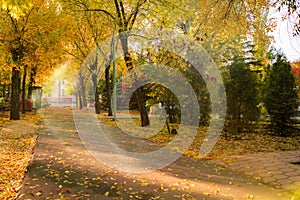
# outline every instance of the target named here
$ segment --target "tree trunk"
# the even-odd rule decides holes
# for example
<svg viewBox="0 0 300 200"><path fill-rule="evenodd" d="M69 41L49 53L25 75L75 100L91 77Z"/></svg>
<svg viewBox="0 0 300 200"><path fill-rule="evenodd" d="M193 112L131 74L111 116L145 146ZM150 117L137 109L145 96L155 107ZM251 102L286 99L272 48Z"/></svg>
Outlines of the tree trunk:
<svg viewBox="0 0 300 200"><path fill-rule="evenodd" d="M136 96L137 94L136 98L138 102L138 105L141 118L141 126L144 127L150 125L150 122L148 117L148 113L146 107L144 98L143 93L143 88L141 87L137 89ZM128 71L133 69L133 63L132 58L128 50L128 35L125 34L120 32L119 37L121 41L121 44L124 55L124 58Z"/></svg>
<svg viewBox="0 0 300 200"><path fill-rule="evenodd" d="M27 68L26 64L24 67L23 77L22 84L22 114L25 114L26 112L26 106L25 97L26 91L25 93L26 89L25 91L26 84Z"/></svg>
<svg viewBox="0 0 300 200"><path fill-rule="evenodd" d="M98 77L97 75L98 63L98 54L96 54L95 62L90 66L90 69L92 73L93 71L92 77L93 89L95 93L94 99L95 103L95 112L96 114L100 114L100 102L99 95L98 80L97 81Z"/></svg>
<svg viewBox="0 0 300 200"><path fill-rule="evenodd" d="M95 110L96 114L100 114L101 110L100 100L99 95L100 95L99 90L99 86L97 85L95 93Z"/></svg>
<svg viewBox="0 0 300 200"><path fill-rule="evenodd" d="M81 90L82 89L78 88L77 97L77 106L79 106L79 109L82 109L83 107L82 99Z"/></svg>
<svg viewBox="0 0 300 200"><path fill-rule="evenodd" d="M171 134L171 132L168 120L168 116L167 114L166 120L166 124L168 132L168 134Z"/></svg>
<svg viewBox="0 0 300 200"><path fill-rule="evenodd" d="M13 67L12 72L12 76L11 80L12 84L11 91L11 102L10 115L10 119L13 120L18 120L20 119L19 110L19 104L20 82L20 73L19 69L16 68L18 67Z"/></svg>
<svg viewBox="0 0 300 200"><path fill-rule="evenodd" d="M141 126L144 127L150 125L149 118L148 119L148 114L145 104L145 102L143 94L143 87L141 87L137 89L137 99L140 113L141 119Z"/></svg>
<svg viewBox="0 0 300 200"><path fill-rule="evenodd" d="M84 78L80 73L79 78L79 85L81 97L82 104L81 108L84 107L88 106L87 105L86 92L86 90Z"/></svg>
<svg viewBox="0 0 300 200"><path fill-rule="evenodd" d="M97 79L97 75L95 74L93 74L92 77L93 84L93 88L95 92L95 112L96 114L100 114L100 106L99 91Z"/></svg>
<svg viewBox="0 0 300 200"><path fill-rule="evenodd" d="M30 78L28 86L28 92L27 97L28 99L32 99L32 95L33 85L35 84L35 80L34 80L36 73L36 67L33 67L30 73Z"/></svg>
<svg viewBox="0 0 300 200"><path fill-rule="evenodd" d="M2 92L1 90L2 94L2 97L6 96L5 95L5 84L3 84L2 87Z"/></svg>
<svg viewBox="0 0 300 200"><path fill-rule="evenodd" d="M107 95L107 104L108 112L108 116L113 116L112 112L112 108L111 95L112 97L111 93L110 82L109 83L110 78L109 69L110 69L110 65L108 65L107 67L106 65L105 74L106 87Z"/></svg>
<svg viewBox="0 0 300 200"><path fill-rule="evenodd" d="M85 86L83 83L81 90L82 88L81 92L82 100L82 107L87 107L87 105L86 92L85 94L86 90Z"/></svg>

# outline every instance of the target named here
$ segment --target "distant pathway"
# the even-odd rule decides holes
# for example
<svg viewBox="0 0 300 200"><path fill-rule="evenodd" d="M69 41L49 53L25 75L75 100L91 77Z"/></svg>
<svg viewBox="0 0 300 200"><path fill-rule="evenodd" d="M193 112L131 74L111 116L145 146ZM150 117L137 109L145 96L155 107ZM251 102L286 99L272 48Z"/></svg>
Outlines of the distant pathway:
<svg viewBox="0 0 300 200"><path fill-rule="evenodd" d="M222 166L211 162L203 162L191 159L183 156L172 164L160 170L145 174L137 174L120 172L103 164L92 156L84 147L76 131L73 119L72 110L67 108L47 108L39 111L44 113L43 127L40 131L36 147L34 150L34 157L33 161L30 165L24 181L24 185L19 194L17 199L73 199L89 199L93 200L104 199L165 199L167 200L176 199L243 199L248 198L277 200L289 199L288 195L291 194L287 190L277 189L270 185ZM151 150L156 145L145 140L138 140L132 141L117 128L102 124L101 126L110 134L118 136L115 142L123 148L133 147L138 148L137 141L142 143L143 150Z"/></svg>

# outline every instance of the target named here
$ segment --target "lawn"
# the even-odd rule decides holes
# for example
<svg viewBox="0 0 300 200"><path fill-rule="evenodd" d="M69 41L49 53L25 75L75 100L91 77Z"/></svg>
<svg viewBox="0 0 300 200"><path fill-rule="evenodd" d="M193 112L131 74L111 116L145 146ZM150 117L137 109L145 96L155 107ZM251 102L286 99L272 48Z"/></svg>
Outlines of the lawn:
<svg viewBox="0 0 300 200"><path fill-rule="evenodd" d="M281 151L296 150L300 149L300 133L296 136L288 137L282 137L274 135L267 131L264 124L261 124L259 129L255 132L250 132L231 135L227 133L226 136L222 133L221 135L211 152L201 159L208 159L225 158L229 156L234 155L248 154L262 152L268 152ZM175 138L176 141L176 136L168 133L166 126L162 126L162 129L158 131L154 135L153 133L160 125L161 121L157 120L154 118L150 119L151 126L148 128L149 134L144 132L142 134L136 129L131 128L128 124L130 119L122 119L123 123L116 124L111 118L99 118L100 121L114 126L121 125L122 130L128 131L133 135L141 136L144 137L150 135L152 135L146 139L162 145L166 145ZM205 138L208 127L202 126L197 129L198 130L192 143L188 149L180 152L187 156L192 157L198 159L200 158L198 153L201 146ZM170 129L174 128L178 129L178 124L170 124ZM136 125L140 124L139 119L134 118L133 121ZM183 132L187 137L191 137L189 132Z"/></svg>

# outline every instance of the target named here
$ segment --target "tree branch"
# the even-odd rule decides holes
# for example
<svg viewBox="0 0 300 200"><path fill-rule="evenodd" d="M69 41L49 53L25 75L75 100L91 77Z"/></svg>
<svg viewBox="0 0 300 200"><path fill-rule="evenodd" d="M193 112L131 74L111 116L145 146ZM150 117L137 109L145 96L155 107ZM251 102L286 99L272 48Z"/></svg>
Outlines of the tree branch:
<svg viewBox="0 0 300 200"><path fill-rule="evenodd" d="M224 18L225 21L229 16L232 8L235 0L230 0L225 13L223 18Z"/></svg>
<svg viewBox="0 0 300 200"><path fill-rule="evenodd" d="M24 24L21 30L21 33L24 34L25 28L27 24L31 13L34 9L36 7L33 6L26 15L25 23Z"/></svg>
<svg viewBox="0 0 300 200"><path fill-rule="evenodd" d="M115 17L109 12L105 10L101 9L85 9L85 11L90 12L102 12L109 16L113 19L115 20Z"/></svg>
<svg viewBox="0 0 300 200"><path fill-rule="evenodd" d="M131 30L133 26L139 12L140 7L145 3L148 1L146 0L139 0L137 3L137 4L134 11L132 12L128 19L129 30Z"/></svg>
<svg viewBox="0 0 300 200"><path fill-rule="evenodd" d="M87 56L81 48L79 44L75 41L74 43L77 48L78 48L84 58L85 57Z"/></svg>
<svg viewBox="0 0 300 200"><path fill-rule="evenodd" d="M76 59L80 61L81 62L83 62L83 59L80 58L76 55L66 50L64 50L64 52L72 56Z"/></svg>
<svg viewBox="0 0 300 200"><path fill-rule="evenodd" d="M119 6L119 4L117 0L114 0L115 5L118 17L119 20L118 21L119 26L123 29L124 28L124 24L122 20L121 12ZM126 30L121 30L124 31Z"/></svg>
<svg viewBox="0 0 300 200"><path fill-rule="evenodd" d="M124 6L122 2L122 0L120 0L120 4L122 17L123 23L125 26L126 28L128 24L128 20L127 22L125 12Z"/></svg>
<svg viewBox="0 0 300 200"><path fill-rule="evenodd" d="M10 12L10 11L7 7L7 10L6 10L9 17L14 27L16 33L19 33L18 27L15 21L11 15Z"/></svg>

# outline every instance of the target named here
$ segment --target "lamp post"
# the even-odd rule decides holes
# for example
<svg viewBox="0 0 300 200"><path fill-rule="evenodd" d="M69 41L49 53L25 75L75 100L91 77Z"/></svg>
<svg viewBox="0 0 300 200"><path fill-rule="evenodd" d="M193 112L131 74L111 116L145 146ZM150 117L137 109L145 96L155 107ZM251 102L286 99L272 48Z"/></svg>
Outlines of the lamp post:
<svg viewBox="0 0 300 200"><path fill-rule="evenodd" d="M114 25L113 34L113 40L112 38L113 46L113 52L112 50L113 56L112 54L113 58L113 118L115 122L116 120L116 91L117 93L116 88L116 43L115 39L116 25Z"/></svg>

